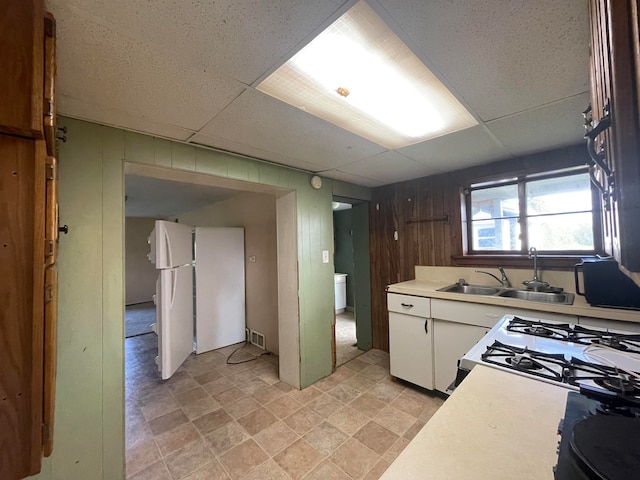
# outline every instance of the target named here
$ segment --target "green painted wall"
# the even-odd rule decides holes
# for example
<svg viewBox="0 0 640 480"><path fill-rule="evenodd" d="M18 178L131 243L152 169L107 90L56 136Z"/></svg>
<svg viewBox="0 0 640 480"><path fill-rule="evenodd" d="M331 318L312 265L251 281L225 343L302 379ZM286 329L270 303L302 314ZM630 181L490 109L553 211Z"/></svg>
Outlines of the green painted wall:
<svg viewBox="0 0 640 480"><path fill-rule="evenodd" d="M300 380L302 386L307 386L331 373L331 324L333 317L333 265L321 263L321 250L333 251L332 181L327 178L319 191L309 186L309 174L205 149L71 119L60 118L60 126L68 126L67 142L60 144L59 158L60 222L69 225L70 233L60 239L59 275L60 279L57 396L53 456L44 461L42 473L34 478L57 480L119 480L124 478L124 412L123 306L124 300L123 273L124 244L123 231L123 162L143 163L288 188L296 191L297 215L300 329ZM348 192L349 186L341 185L340 189Z"/></svg>

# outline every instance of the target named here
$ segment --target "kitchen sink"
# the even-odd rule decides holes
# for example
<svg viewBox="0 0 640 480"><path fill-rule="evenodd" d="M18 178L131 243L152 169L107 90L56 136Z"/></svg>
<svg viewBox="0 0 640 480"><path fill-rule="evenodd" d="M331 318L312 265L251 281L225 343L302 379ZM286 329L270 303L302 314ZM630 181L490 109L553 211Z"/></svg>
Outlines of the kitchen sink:
<svg viewBox="0 0 640 480"><path fill-rule="evenodd" d="M438 291L454 293L470 294L477 295L493 295L497 294L501 290L498 288L484 286L468 285L455 284L439 289Z"/></svg>
<svg viewBox="0 0 640 480"><path fill-rule="evenodd" d="M497 296L504 297L513 298L530 301L548 303L573 304L574 295L569 293L541 292L526 290L506 289L499 292Z"/></svg>
<svg viewBox="0 0 640 480"><path fill-rule="evenodd" d="M485 286L456 283L439 289L437 291L443 292L473 295L492 296L542 303L551 303L572 305L574 300L574 294L570 293L549 291L538 291L510 288Z"/></svg>

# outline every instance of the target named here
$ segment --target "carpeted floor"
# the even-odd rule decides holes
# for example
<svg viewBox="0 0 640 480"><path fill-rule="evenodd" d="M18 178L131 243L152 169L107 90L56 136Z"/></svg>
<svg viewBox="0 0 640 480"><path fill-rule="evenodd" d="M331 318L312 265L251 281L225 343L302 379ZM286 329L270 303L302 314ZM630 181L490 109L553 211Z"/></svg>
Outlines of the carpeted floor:
<svg viewBox="0 0 640 480"><path fill-rule="evenodd" d="M357 340L356 333L356 325L353 312L346 311L336 315L336 326L335 330L336 342L336 366L339 366L355 358L364 353L355 346Z"/></svg>
<svg viewBox="0 0 640 480"><path fill-rule="evenodd" d="M148 302L126 306L125 317L125 337L128 338L152 332L151 326L156 320L156 312L154 302Z"/></svg>

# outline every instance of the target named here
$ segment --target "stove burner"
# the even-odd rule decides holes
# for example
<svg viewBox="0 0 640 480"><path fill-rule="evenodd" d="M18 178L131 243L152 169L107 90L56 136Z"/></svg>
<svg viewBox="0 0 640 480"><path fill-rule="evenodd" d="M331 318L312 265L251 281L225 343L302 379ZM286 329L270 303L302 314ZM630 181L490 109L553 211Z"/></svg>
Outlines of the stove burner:
<svg viewBox="0 0 640 480"><path fill-rule="evenodd" d="M554 335L552 331L547 328L540 326L534 326L530 327L527 327L523 329L526 333L528 333L532 335L540 336L551 337Z"/></svg>
<svg viewBox="0 0 640 480"><path fill-rule="evenodd" d="M594 383L613 392L624 395L636 395L640 394L640 389L638 383L626 375L622 374L618 376L611 376L603 378L594 379Z"/></svg>
<svg viewBox="0 0 640 480"><path fill-rule="evenodd" d="M591 363L572 357L570 360L570 367L564 370L564 380L570 384L582 387L594 384L610 392L625 397L634 397L640 395L640 381L632 375L623 372L613 367Z"/></svg>
<svg viewBox="0 0 640 480"><path fill-rule="evenodd" d="M541 365L537 364L531 357L525 354L520 355L515 355L512 357L507 357L506 362L510 364L516 368L521 370L525 370L542 369Z"/></svg>
<svg viewBox="0 0 640 480"><path fill-rule="evenodd" d="M625 345L620 343L620 339L612 336L605 335L600 338L594 338L592 341L593 344L597 344L617 349L622 350L626 350L629 348Z"/></svg>
<svg viewBox="0 0 640 480"><path fill-rule="evenodd" d="M571 327L569 324L565 324L546 322L535 320L530 320L524 319L514 316L505 328L509 331L559 340L569 341L571 333Z"/></svg>
<svg viewBox="0 0 640 480"><path fill-rule="evenodd" d="M628 334L605 331L595 330L583 327L579 325L575 325L570 333L570 340L576 343L587 345L601 345L601 346L634 353L640 353L640 335L636 334Z"/></svg>
<svg viewBox="0 0 640 480"><path fill-rule="evenodd" d="M506 368L520 371L559 382L563 382L563 368L568 368L569 364L563 354L553 354L535 351L527 348L521 348L504 344L496 340L492 345L486 347L486 351L481 355L481 359L485 362L497 365Z"/></svg>

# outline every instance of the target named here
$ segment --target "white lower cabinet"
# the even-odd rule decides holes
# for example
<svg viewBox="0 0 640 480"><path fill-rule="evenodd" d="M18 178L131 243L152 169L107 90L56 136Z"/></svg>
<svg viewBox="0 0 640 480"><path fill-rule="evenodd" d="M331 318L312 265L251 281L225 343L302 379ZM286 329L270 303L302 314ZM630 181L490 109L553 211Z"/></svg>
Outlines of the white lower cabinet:
<svg viewBox="0 0 640 480"><path fill-rule="evenodd" d="M434 336L434 368L435 389L445 393L456 377L458 360L468 352L490 329L485 327L435 319L433 328Z"/></svg>
<svg viewBox="0 0 640 480"><path fill-rule="evenodd" d="M425 388L434 389L433 338L433 322L430 316L430 298L390 293L387 297L387 303L389 314L389 335L390 373L394 376Z"/></svg>
<svg viewBox="0 0 640 480"><path fill-rule="evenodd" d="M390 361L390 373L394 376L428 389L434 389L433 337L433 319L389 311L389 339Z"/></svg>

